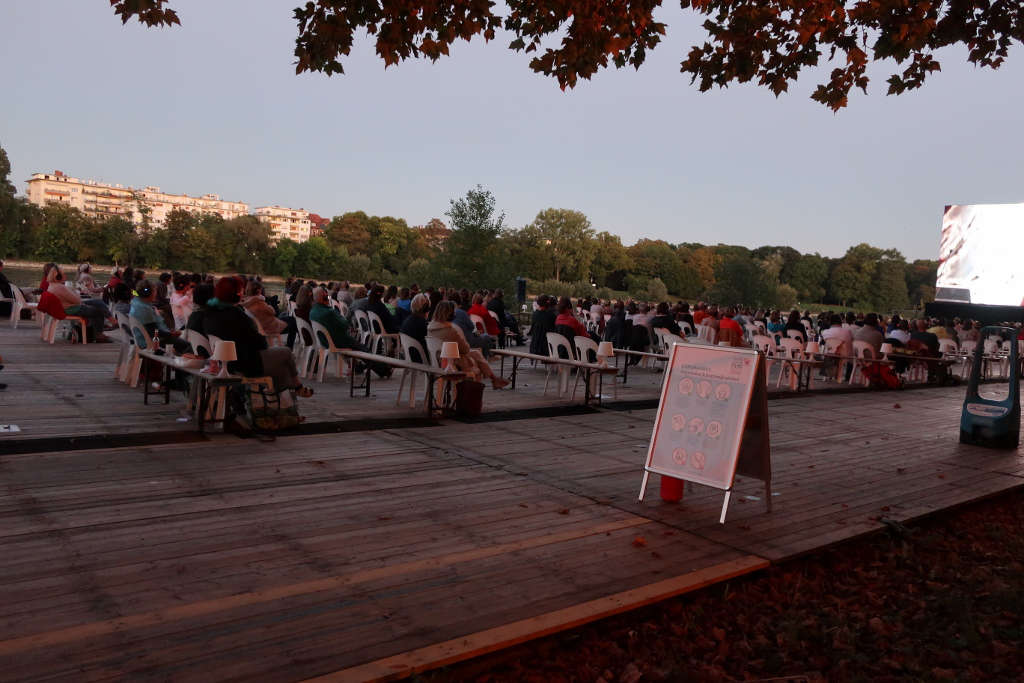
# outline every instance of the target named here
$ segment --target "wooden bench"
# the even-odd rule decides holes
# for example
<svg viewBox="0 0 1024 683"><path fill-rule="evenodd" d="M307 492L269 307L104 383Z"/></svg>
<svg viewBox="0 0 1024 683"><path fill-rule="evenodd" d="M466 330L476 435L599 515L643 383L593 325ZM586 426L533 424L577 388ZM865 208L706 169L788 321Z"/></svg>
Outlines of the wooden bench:
<svg viewBox="0 0 1024 683"><path fill-rule="evenodd" d="M427 377L427 396L426 405L427 415L432 417L435 411L434 390L435 382L439 379L450 381L466 379L466 373L459 371L450 371L430 365L412 362L400 359L352 349L339 349L338 352L350 360L350 397L354 397L356 390L354 364L357 359L366 362L365 376L363 385L366 397L370 395L372 371L371 363L378 363L387 365L393 368L424 373ZM446 406L442 405L441 410Z"/></svg>
<svg viewBox="0 0 1024 683"><path fill-rule="evenodd" d="M584 405L588 405L595 395L591 391L591 375L597 372L599 380L599 387L596 396L598 404L600 405L603 386L603 377L607 374L618 375L618 368L614 366L609 366L563 358L547 356L505 349L493 349L490 353L501 358L501 374L504 375L504 360L507 356L512 362L511 388L515 390L519 362L526 360L530 360L543 363L547 365L559 365L574 368L585 373L585 390Z"/></svg>
<svg viewBox="0 0 1024 683"><path fill-rule="evenodd" d="M172 369L196 378L195 390L193 406L197 428L201 434L205 432L206 417L214 391L218 393L219 406L224 406L227 388L244 383L246 378L241 375L230 375L226 377L219 377L208 372L204 373L200 368L190 368L180 364L180 358L150 351L139 350L138 354L148 362L155 362L161 365L163 370L163 388L159 391L151 391L149 380L144 381L144 404L148 405L148 396L163 394L165 404L170 403L170 393L169 382ZM211 422L224 422L225 414L211 418Z"/></svg>

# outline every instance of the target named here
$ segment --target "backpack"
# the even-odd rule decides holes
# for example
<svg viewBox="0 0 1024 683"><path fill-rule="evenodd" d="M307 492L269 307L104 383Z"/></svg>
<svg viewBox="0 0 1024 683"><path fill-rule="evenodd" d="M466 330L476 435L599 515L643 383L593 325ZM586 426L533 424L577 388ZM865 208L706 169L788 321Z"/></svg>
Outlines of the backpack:
<svg viewBox="0 0 1024 683"><path fill-rule="evenodd" d="M464 417L476 417L481 413L482 407L484 388L484 384L480 382L469 380L465 380L457 384L457 392L455 402L455 411L456 415Z"/></svg>
<svg viewBox="0 0 1024 683"><path fill-rule="evenodd" d="M871 388L880 388L897 389L902 387L902 381L896 374L891 366L879 363L870 363L864 367L862 371L865 378L867 378Z"/></svg>

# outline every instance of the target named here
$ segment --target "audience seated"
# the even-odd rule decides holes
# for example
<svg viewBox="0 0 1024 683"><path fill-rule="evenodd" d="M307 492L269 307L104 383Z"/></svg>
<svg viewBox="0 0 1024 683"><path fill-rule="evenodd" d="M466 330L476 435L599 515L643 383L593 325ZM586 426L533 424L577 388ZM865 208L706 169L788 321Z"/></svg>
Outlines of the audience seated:
<svg viewBox="0 0 1024 683"><path fill-rule="evenodd" d="M508 381L496 375L486 360L478 350L471 349L461 329L452 323L455 312L455 304L451 301L440 301L434 311L433 318L428 326L428 336L442 342L454 342L458 344L460 358L456 360L456 367L474 379L486 378L491 380L492 386L496 389L501 389L508 385Z"/></svg>

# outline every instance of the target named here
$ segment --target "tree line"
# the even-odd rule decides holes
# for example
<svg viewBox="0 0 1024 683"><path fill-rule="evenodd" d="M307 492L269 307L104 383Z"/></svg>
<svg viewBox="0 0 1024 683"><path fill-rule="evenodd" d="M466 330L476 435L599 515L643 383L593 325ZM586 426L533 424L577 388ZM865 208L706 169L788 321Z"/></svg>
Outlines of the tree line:
<svg viewBox="0 0 1024 683"><path fill-rule="evenodd" d="M198 272L238 272L360 282L375 279L385 282L511 288L517 275L529 279L531 292L574 296L595 295L605 298L628 296L658 301L673 298L784 308L814 303L887 311L907 309L933 299L937 261L906 261L900 252L864 244L853 245L842 258L830 258L784 246L743 247L645 239L626 247L617 235L594 229L586 216L577 210L551 208L540 211L530 224L517 228L508 226L491 192L479 186L450 202L445 221L436 218L423 225L409 225L404 219L355 211L333 217L320 235L301 243L283 239L274 243L269 226L248 215L226 221L218 215L173 211L159 229L145 221L138 227L119 215L97 220L70 206L52 203L40 208L15 195L5 152L0 148L0 256L70 263L83 261Z"/></svg>

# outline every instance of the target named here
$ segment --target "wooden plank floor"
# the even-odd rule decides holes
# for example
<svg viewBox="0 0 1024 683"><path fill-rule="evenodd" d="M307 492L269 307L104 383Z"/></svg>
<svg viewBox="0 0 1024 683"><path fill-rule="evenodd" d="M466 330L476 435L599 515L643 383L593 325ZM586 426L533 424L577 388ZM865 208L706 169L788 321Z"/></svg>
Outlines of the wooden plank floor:
<svg viewBox="0 0 1024 683"><path fill-rule="evenodd" d="M761 482L740 480L726 525L717 524L722 492L695 486L679 505L659 501L656 476L644 502L636 499L654 410L605 409L589 413L347 431L343 433L285 437L268 444L219 435L197 444L150 443L131 447L16 453L0 444L0 674L3 681L144 679L296 681L316 677L345 681L399 675L480 653L713 583L882 527L1024 485L1022 451L991 451L956 443L962 388L886 393L861 393L769 402L774 474L774 512L765 514ZM123 429L146 432L163 419L175 430L175 407L142 407L140 397L111 377L115 347L41 347L32 328L0 334L10 390L0 395L5 422L14 414L32 436ZM316 396L320 416L341 409L355 421L394 410L393 398L351 399L337 384ZM487 393L488 402L536 407L561 403L527 387L518 392ZM661 375L640 371L634 396L657 391Z"/></svg>
<svg viewBox="0 0 1024 683"><path fill-rule="evenodd" d="M906 391L895 409L891 394L847 395L771 402L776 510L765 515L759 482L741 482L726 525L716 524L721 493L697 487L679 504L662 503L653 491L641 503L635 499L653 411L627 411L470 424L446 420L438 426L284 438L267 445L218 435L201 447L176 445L0 455L0 667L4 680L102 680L122 677L212 681L244 678L286 682L334 673L340 680L407 671L419 661L446 661L622 608L621 602L687 590L878 528L883 518L900 521L1024 484L1022 454L984 450L955 443L960 390Z"/></svg>

